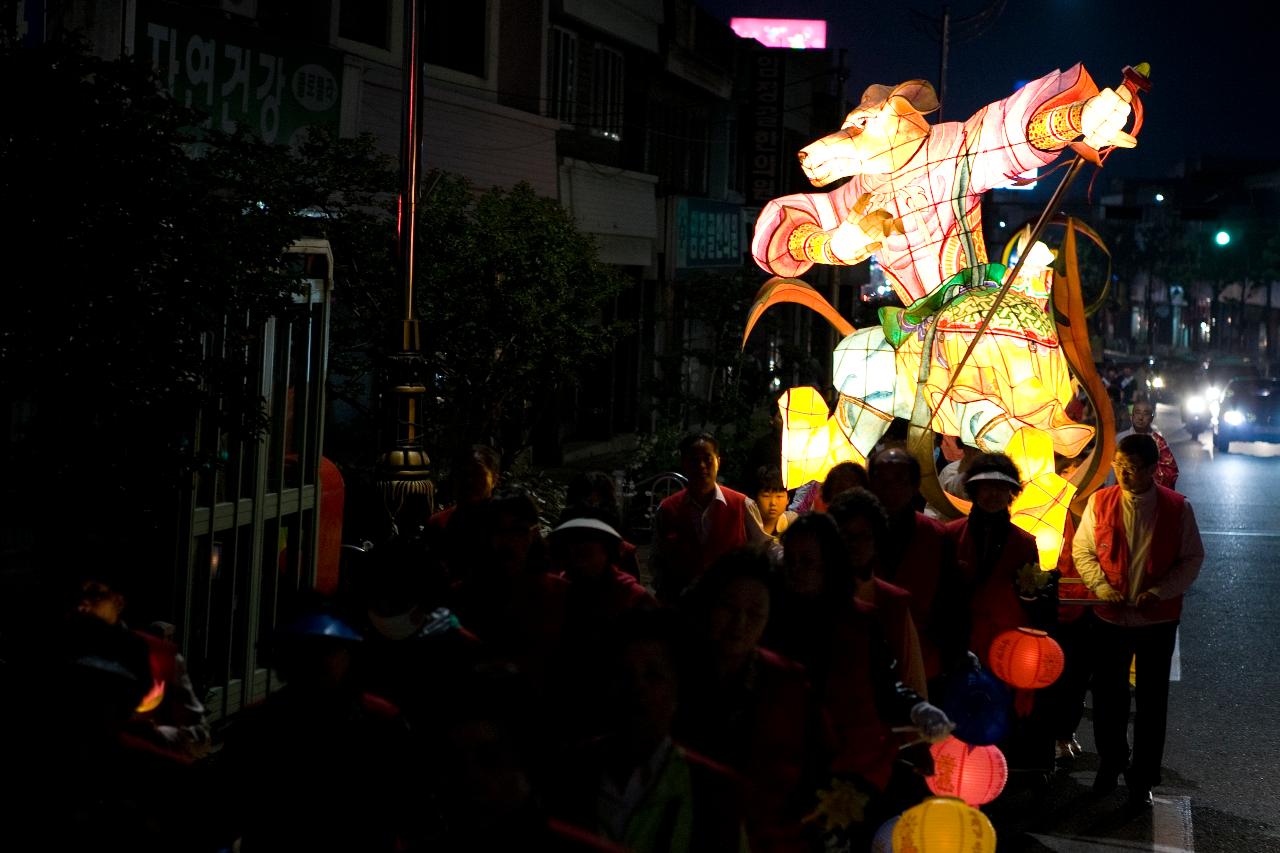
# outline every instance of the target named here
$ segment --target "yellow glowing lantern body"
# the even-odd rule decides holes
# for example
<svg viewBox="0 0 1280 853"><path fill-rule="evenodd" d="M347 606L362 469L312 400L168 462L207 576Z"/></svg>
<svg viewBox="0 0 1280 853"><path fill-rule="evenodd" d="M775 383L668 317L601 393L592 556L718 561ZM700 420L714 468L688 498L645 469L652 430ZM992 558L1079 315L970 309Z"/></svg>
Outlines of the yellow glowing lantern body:
<svg viewBox="0 0 1280 853"><path fill-rule="evenodd" d="M946 797L932 797L903 812L893 830L893 850L897 853L993 853L996 849L996 833L988 818L979 810L968 805L958 798Z"/></svg>
<svg viewBox="0 0 1280 853"><path fill-rule="evenodd" d="M778 402L784 418L784 478L788 487L819 479L838 461L865 459L895 417L906 419L918 433L947 435L981 450L1010 452L1024 474L1024 491L1011 511L1016 523L1036 536L1042 569L1053 568L1061 549L1061 530L1076 489L1053 470L1054 454L1073 459L1094 438L1094 428L1071 421L1064 409L1075 391L1051 306L1052 253L1040 243L1019 248L1028 256L1010 289L999 297L1009 269L988 259L981 228L981 195L1034 168L1046 166L1080 136L1092 147L1134 144L1122 130L1130 104L1110 90L1099 90L1081 65L1037 79L964 121L931 125L924 117L938 107L935 93L924 80L870 88L839 130L803 148L800 165L816 188L843 182L828 192L794 194L769 201L757 221L751 252L759 265L775 276L762 289L748 319L747 335L765 308L789 301L817 309L844 336L834 354L833 383L839 395L831 412L815 388L792 389ZM798 277L815 263L851 266L873 256L905 308L881 308L879 325L856 330ZM963 512L967 505L936 490L946 513ZM919 441L918 458L932 450Z"/></svg>

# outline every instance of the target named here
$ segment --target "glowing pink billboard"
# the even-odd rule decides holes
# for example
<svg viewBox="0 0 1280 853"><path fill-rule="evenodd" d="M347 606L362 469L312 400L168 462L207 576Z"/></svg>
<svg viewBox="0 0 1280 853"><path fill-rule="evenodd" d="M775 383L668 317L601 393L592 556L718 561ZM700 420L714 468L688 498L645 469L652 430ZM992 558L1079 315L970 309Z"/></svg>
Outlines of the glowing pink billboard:
<svg viewBox="0 0 1280 853"><path fill-rule="evenodd" d="M826 47L826 32L827 24L826 20L747 18L736 17L730 19L730 26L737 35L744 38L752 38L769 47L780 47L801 49Z"/></svg>

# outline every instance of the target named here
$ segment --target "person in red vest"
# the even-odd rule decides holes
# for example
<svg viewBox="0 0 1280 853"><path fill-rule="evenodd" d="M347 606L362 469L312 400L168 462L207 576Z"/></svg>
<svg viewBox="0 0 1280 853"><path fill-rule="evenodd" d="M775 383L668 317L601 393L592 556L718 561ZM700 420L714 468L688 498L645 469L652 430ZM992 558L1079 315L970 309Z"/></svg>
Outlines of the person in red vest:
<svg viewBox="0 0 1280 853"><path fill-rule="evenodd" d="M567 486L565 497L565 510L559 520L566 520L579 510L585 509L598 514L621 536L616 564L620 569L638 580L640 576L637 554L639 547L627 540L617 496L617 487L613 477L600 469L578 473Z"/></svg>
<svg viewBox="0 0 1280 853"><path fill-rule="evenodd" d="M426 522L426 533L429 538L437 539L443 536L450 520L459 506L479 503L489 498L496 487L500 474L500 456L496 450L486 445L477 444L469 447L454 460L450 476L453 485L455 504L431 515Z"/></svg>
<svg viewBox="0 0 1280 853"><path fill-rule="evenodd" d="M803 667L759 645L770 616L774 574L769 559L760 548L744 547L726 553L697 580L680 602L690 641L681 659L685 666L681 684L681 701L674 728L674 739L714 761L729 767L746 779L746 820L751 850L760 853L810 850L801 821L812 805L804 795L814 790L814 772L824 763L820 719Z"/></svg>
<svg viewBox="0 0 1280 853"><path fill-rule="evenodd" d="M1096 596L1109 604L1097 607L1094 652L1095 738L1101 762L1093 785L1097 793L1110 793L1123 771L1131 805L1141 807L1151 803L1151 788L1161 782L1160 772L1167 722L1168 682L1184 594L1198 576L1205 555L1192 507L1185 497L1154 482L1160 454L1151 435L1133 434L1121 440L1112 464L1119 485L1101 489L1090 498L1072 543L1073 559L1081 577ZM1131 658L1135 661L1137 715L1131 764L1126 731L1130 708L1128 678Z"/></svg>
<svg viewBox="0 0 1280 853"><path fill-rule="evenodd" d="M920 464L906 449L891 447L874 454L869 463L870 489L882 503L889 518L889 535L879 557L877 575L911 593L911 611L919 635L926 678L932 682L941 675L944 655L939 646L946 640L940 635L934 622L934 613L942 604L939 592L945 585L940 583L943 572L953 566L949 543L942 523L915 509L921 478Z"/></svg>
<svg viewBox="0 0 1280 853"><path fill-rule="evenodd" d="M686 487L662 501L657 511L651 567L660 600L674 602L687 587L709 568L717 558L735 548L748 544L770 544L779 558L781 549L761 527L758 516L748 508L755 503L746 495L718 484L720 458L717 440L707 432L687 435L679 445L682 472L687 482Z"/></svg>
<svg viewBox="0 0 1280 853"><path fill-rule="evenodd" d="M568 601L568 583L551 572L537 507L531 495L518 489L500 491L486 501L460 508L450 526L450 535L456 538L457 566L462 576L453 584L448 604L464 625L480 639L487 657L515 665L541 685L561 648Z"/></svg>
<svg viewBox="0 0 1280 853"><path fill-rule="evenodd" d="M864 488L853 488L836 497L829 510L840 531L853 579L853 594L855 598L874 607L893 655L898 662L898 675L900 680L923 697L927 697L927 682L918 632L911 611L911 593L879 576L880 555L886 548L889 535L888 521L883 507L873 493Z"/></svg>
<svg viewBox="0 0 1280 853"><path fill-rule="evenodd" d="M959 640L986 666L993 640L1004 631L1032 625L1033 619L1019 597L1017 583L1019 571L1027 564L1040 565L1035 538L1012 523L1009 508L1022 487L1017 466L1006 454L984 453L973 461L965 477L965 491L973 503L969 516L946 524L946 532L955 550L958 573L956 589L946 593L952 604L948 615L958 627Z"/></svg>
<svg viewBox="0 0 1280 853"><path fill-rule="evenodd" d="M604 644L604 664L597 673L596 690L603 684L610 712L608 727L597 737L572 747L561 763L562 780L554 789L557 816L575 825L591 829L637 853L739 853L746 850L741 798L742 781L735 773L672 739L672 728L680 703L679 666L679 625L672 610L646 610L629 612L616 621L613 632Z"/></svg>
<svg viewBox="0 0 1280 853"><path fill-rule="evenodd" d="M849 775L870 784L874 804L862 822L864 831L871 832L885 819L918 802L927 793L922 779L898 761L905 738L892 732L896 726L915 727L930 740L944 740L953 727L945 714L898 680L897 662L890 650L874 606L853 597L855 579L835 520L825 513L810 513L798 519L783 535L784 553L783 584L776 595L764 645L804 665L830 730L832 752L831 771L837 780ZM855 827L845 827L842 833L857 833Z"/></svg>

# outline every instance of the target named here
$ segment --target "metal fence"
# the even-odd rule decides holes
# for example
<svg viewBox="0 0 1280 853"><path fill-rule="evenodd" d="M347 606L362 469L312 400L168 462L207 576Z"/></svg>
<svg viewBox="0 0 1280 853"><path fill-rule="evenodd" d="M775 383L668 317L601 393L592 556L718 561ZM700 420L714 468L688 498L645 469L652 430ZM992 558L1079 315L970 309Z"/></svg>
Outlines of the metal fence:
<svg viewBox="0 0 1280 853"><path fill-rule="evenodd" d="M197 451L213 451L223 463L196 477L189 493L182 496L177 544L174 612L178 615L177 638L196 685L204 685L210 718L215 721L267 696L279 684L267 661L267 641L279 617L314 583L319 525L320 486L318 475L323 438L333 257L327 240L303 240L291 247L287 257L308 283L308 292L295 298L295 306L285 314L256 322L247 318L227 318L223 329L204 338L210 354L234 345L239 351L226 354L245 359L247 381L256 382L270 419L268 430L256 441L241 441L220 430L218 412L204 412L195 432Z"/></svg>

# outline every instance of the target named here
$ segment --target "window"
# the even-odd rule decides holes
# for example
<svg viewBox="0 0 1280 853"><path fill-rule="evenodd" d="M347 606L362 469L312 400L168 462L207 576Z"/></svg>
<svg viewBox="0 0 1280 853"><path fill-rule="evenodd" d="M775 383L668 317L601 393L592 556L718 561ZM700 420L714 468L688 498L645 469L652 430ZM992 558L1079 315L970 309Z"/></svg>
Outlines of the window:
<svg viewBox="0 0 1280 853"><path fill-rule="evenodd" d="M424 55L427 63L482 78L488 78L488 4L479 0L468 0L468 2L452 2L428 5L424 42Z"/></svg>
<svg viewBox="0 0 1280 853"><path fill-rule="evenodd" d="M578 66L577 38L574 33L559 27L551 27L548 40L547 105L547 116L571 124L575 122Z"/></svg>
<svg viewBox="0 0 1280 853"><path fill-rule="evenodd" d="M340 4L337 36L386 50L391 50L391 4L390 0L349 0Z"/></svg>
<svg viewBox="0 0 1280 853"><path fill-rule="evenodd" d="M597 44L594 50L591 128L594 134L617 141L621 139L623 123L623 58L620 52Z"/></svg>

